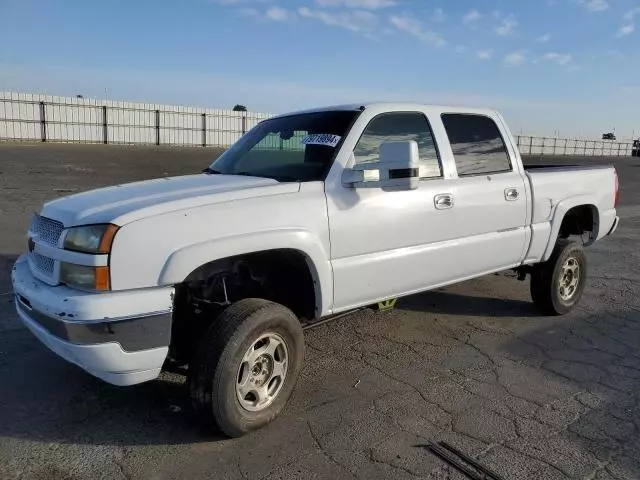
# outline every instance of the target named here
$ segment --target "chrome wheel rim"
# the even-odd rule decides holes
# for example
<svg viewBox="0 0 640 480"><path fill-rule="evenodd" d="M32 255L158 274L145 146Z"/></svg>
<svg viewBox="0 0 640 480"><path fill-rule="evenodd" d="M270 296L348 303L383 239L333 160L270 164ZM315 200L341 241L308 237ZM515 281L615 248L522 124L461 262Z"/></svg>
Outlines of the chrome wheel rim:
<svg viewBox="0 0 640 480"><path fill-rule="evenodd" d="M559 295L562 300L566 302L572 299L576 294L580 280L580 266L578 260L574 257L569 257L562 266L561 277L559 283Z"/></svg>
<svg viewBox="0 0 640 480"><path fill-rule="evenodd" d="M281 336L275 333L265 333L252 343L244 355L237 372L236 392L239 403L245 409L249 411L260 411L268 407L275 399L282 389L286 377L288 364L288 351L286 343Z"/></svg>

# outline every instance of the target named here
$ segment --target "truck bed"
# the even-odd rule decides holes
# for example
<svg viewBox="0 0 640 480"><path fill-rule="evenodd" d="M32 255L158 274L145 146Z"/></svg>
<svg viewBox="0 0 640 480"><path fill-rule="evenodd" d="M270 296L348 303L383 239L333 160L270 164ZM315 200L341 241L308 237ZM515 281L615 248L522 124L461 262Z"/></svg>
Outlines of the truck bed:
<svg viewBox="0 0 640 480"><path fill-rule="evenodd" d="M599 236L606 234L614 220L615 212L616 173L612 165L530 165L524 165L533 195L533 201L532 224L549 221L555 209L559 202L571 202L573 198L581 198L580 202L585 202L584 198L588 198L588 203L598 208L601 216Z"/></svg>

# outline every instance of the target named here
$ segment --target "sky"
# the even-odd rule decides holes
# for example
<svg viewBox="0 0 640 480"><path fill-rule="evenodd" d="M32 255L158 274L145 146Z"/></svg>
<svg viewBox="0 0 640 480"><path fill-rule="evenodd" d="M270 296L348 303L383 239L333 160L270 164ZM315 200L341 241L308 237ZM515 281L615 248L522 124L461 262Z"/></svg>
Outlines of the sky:
<svg viewBox="0 0 640 480"><path fill-rule="evenodd" d="M0 46L0 90L51 94L218 108L229 108L240 102L252 111L278 113L318 106L376 101L398 101L492 107L503 111L514 133L594 139L614 129L619 139L640 133L640 0L115 0L0 0L0 22L4 40Z"/></svg>

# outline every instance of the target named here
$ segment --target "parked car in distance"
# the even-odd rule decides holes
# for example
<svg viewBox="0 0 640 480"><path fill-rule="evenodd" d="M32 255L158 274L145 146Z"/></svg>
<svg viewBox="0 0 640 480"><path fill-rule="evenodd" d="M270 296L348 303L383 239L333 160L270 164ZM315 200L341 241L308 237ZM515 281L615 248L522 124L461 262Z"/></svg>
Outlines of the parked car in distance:
<svg viewBox="0 0 640 480"><path fill-rule="evenodd" d="M203 420L234 437L268 424L280 413L293 390L304 359L303 328L334 315L373 305L390 306L393 299L511 268L531 278L531 297L543 314L558 315L569 312L579 301L586 283L587 263L584 248L612 233L617 227L618 180L614 167L525 166L503 117L494 110L412 104L379 103L332 107L288 114L263 120L200 174L138 182L81 193L46 203L30 224L28 252L19 258L12 271L16 310L27 327L55 353L109 383L125 386L156 379L167 359L188 367L188 384L194 407Z"/></svg>

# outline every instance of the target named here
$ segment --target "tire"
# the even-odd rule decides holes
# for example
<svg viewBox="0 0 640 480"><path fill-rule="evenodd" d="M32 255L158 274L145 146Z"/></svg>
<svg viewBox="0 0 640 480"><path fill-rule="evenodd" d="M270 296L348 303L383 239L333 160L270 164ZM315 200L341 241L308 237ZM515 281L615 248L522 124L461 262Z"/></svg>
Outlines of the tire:
<svg viewBox="0 0 640 480"><path fill-rule="evenodd" d="M198 416L210 427L217 427L229 437L239 437L270 423L282 410L291 394L303 363L304 353L304 339L301 324L293 312L281 305L261 299L244 299L230 306L220 314L201 340L188 372L188 385L193 406Z"/></svg>
<svg viewBox="0 0 640 480"><path fill-rule="evenodd" d="M575 242L564 240L559 240L549 260L535 266L531 275L530 291L533 302L544 315L563 315L569 312L580 300L586 283L587 271L587 260L582 246Z"/></svg>

